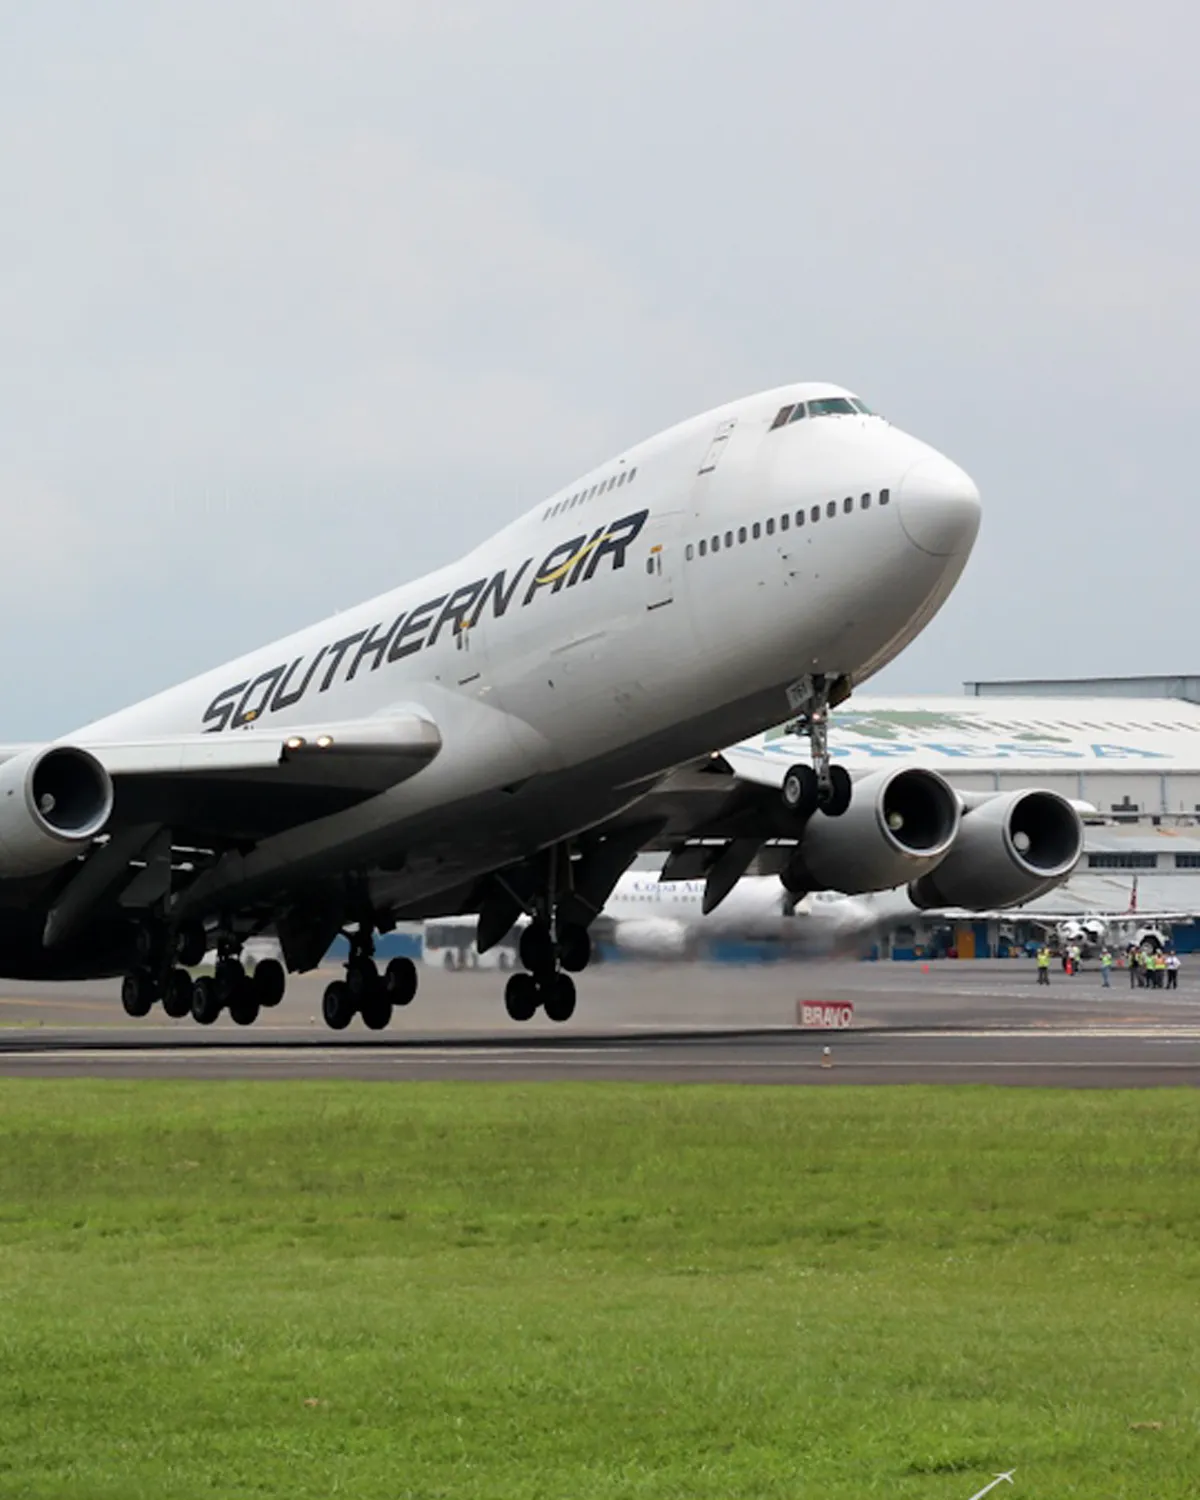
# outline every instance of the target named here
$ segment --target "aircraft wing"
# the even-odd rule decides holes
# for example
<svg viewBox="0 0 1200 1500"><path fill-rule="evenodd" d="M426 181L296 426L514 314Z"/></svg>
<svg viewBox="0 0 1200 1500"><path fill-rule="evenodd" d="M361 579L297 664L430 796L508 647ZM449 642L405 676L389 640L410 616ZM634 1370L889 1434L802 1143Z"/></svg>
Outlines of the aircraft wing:
<svg viewBox="0 0 1200 1500"><path fill-rule="evenodd" d="M347 808L411 777L436 757L442 742L436 724L414 709L382 718L269 731L262 728L220 735L201 734L115 743L78 742L108 770L115 791L111 827L158 824L203 841L253 839Z"/></svg>

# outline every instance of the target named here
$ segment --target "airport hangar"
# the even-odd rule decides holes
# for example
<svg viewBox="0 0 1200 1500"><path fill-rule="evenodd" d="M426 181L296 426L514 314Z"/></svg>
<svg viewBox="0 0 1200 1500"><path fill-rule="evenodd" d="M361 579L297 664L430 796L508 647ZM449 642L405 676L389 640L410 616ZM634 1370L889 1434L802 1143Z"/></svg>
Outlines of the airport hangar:
<svg viewBox="0 0 1200 1500"><path fill-rule="evenodd" d="M1200 915L1200 675L968 682L963 697L855 697L831 717L831 745L855 775L897 758L936 769L963 791L1005 790L1037 783L1084 804L1085 850L1076 872L1061 888L1013 912L1011 920L955 924L952 941L960 957L1003 954L1010 942L1038 936L1037 914L1120 913L1128 909L1136 876L1138 912L1169 911ZM940 925L918 919L891 932L887 945L895 956L918 956ZM1174 926L1174 943L1181 952L1200 951L1200 924Z"/></svg>

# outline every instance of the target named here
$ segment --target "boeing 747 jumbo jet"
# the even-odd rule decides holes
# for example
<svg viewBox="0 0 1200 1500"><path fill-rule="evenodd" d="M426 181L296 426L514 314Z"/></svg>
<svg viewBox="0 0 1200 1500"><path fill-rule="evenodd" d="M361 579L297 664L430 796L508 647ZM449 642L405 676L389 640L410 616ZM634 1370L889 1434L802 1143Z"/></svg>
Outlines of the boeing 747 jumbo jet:
<svg viewBox="0 0 1200 1500"><path fill-rule="evenodd" d="M341 931L351 939L346 975L325 990L324 1020L340 1030L357 1014L375 1030L416 992L416 967L400 958L378 971L373 938L401 919L477 912L480 948L497 943L524 913L520 970L507 980L508 1014L568 1019L590 950L587 926L642 846L674 847L732 817L738 831L708 875L713 902L731 887L765 837L794 840L795 879L852 890L867 844L883 843L914 876L944 857L957 829L958 807L935 773L894 771L892 793L858 789L827 754L825 712L898 654L932 618L959 578L979 528L979 493L962 469L834 385L802 383L741 400L673 427L578 478L454 564L45 745L8 747L0 765L0 972L27 980L122 975L125 1011L213 1022L224 1008L242 1025L282 998L287 973L315 968ZM712 819L711 754L791 715L807 733L810 754L776 789L744 788L752 806L723 777L722 818ZM245 972L242 947L256 935L275 934L283 956ZM216 973L193 980L187 969L215 948Z"/></svg>

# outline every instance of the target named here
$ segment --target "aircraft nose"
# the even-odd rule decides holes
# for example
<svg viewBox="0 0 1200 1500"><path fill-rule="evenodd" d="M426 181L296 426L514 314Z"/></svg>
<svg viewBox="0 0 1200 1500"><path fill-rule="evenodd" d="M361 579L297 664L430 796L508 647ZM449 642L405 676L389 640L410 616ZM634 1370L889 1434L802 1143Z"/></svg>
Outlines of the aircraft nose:
<svg viewBox="0 0 1200 1500"><path fill-rule="evenodd" d="M899 487L898 504L901 523L910 541L921 550L933 556L946 557L968 552L974 541L980 524L981 509L979 491L968 475L950 460L939 455L920 459L907 471Z"/></svg>

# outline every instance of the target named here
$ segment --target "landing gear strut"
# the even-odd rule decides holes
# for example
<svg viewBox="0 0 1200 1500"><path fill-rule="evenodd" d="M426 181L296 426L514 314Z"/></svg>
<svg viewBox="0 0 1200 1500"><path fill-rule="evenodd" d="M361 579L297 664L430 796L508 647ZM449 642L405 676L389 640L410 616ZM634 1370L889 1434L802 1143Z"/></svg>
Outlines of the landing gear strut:
<svg viewBox="0 0 1200 1500"><path fill-rule="evenodd" d="M585 926L557 919L556 851L551 850L546 894L533 919L521 934L517 950L525 971L512 974L505 985L505 1007L510 1018L518 1022L529 1021L540 1007L549 1020L559 1023L568 1021L576 1009L576 987L571 975L584 971L591 958L591 941Z"/></svg>
<svg viewBox="0 0 1200 1500"><path fill-rule="evenodd" d="M327 985L322 1002L322 1012L326 1025L335 1030L344 1030L356 1014L360 1014L368 1029L381 1031L391 1023L395 1007L409 1005L416 993L419 978L413 959L402 957L392 958L381 975L374 957L373 926L364 922L356 931L346 934L352 948L346 964L346 978Z"/></svg>
<svg viewBox="0 0 1200 1500"><path fill-rule="evenodd" d="M792 694L799 713L787 726L788 732L808 736L813 765L798 764L790 767L785 775L781 791L785 810L791 818L806 821L818 810L832 817L842 816L849 807L852 794L851 779L844 766L832 765L828 745L828 719L831 685L823 673L801 679Z"/></svg>

